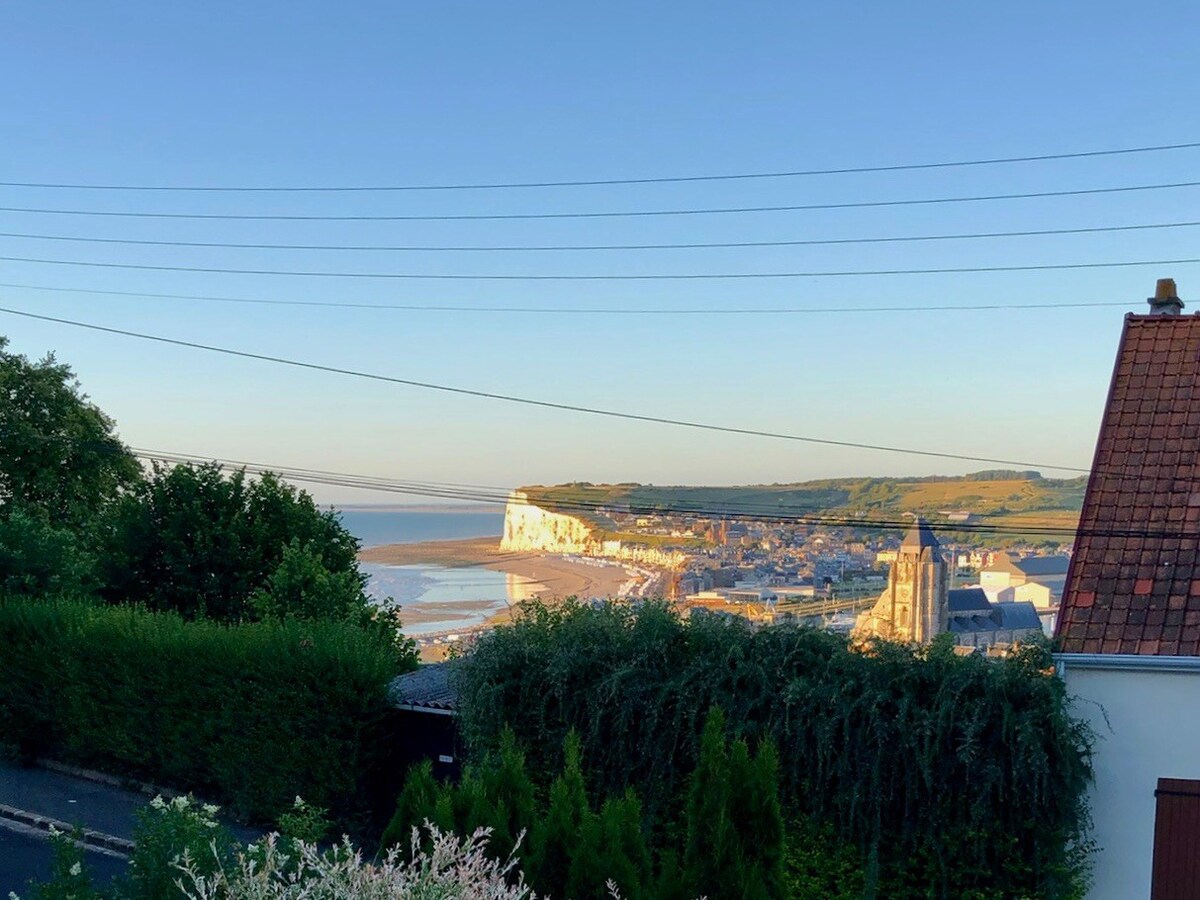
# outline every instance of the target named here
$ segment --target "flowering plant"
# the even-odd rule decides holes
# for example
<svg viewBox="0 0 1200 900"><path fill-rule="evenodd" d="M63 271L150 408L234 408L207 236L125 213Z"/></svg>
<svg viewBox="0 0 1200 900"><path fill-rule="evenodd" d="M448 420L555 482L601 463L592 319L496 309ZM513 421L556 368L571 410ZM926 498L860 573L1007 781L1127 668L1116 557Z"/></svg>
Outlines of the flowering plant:
<svg viewBox="0 0 1200 900"><path fill-rule="evenodd" d="M366 861L348 839L324 851L314 843L296 839L283 843L275 833L234 854L232 862L219 861L215 869L204 865L188 851L174 866L181 876L177 885L188 900L321 900L339 898L369 900L534 900L512 858L502 864L486 855L487 829L481 829L465 840L427 825L427 843L414 828L411 862L402 861L398 848L393 848L379 864Z"/></svg>

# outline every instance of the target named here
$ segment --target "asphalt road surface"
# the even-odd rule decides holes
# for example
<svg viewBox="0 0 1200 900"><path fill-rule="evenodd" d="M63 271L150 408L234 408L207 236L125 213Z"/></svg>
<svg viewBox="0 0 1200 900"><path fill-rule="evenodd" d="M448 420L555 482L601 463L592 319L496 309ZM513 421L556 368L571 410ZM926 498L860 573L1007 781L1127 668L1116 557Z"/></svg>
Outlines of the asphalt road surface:
<svg viewBox="0 0 1200 900"><path fill-rule="evenodd" d="M11 890L22 897L29 897L28 884L31 880L44 881L51 875L52 849L48 840L35 836L16 833L0 827L0 897L6 898ZM97 885L104 885L125 870L126 864L123 860L90 851L86 856L86 861Z"/></svg>

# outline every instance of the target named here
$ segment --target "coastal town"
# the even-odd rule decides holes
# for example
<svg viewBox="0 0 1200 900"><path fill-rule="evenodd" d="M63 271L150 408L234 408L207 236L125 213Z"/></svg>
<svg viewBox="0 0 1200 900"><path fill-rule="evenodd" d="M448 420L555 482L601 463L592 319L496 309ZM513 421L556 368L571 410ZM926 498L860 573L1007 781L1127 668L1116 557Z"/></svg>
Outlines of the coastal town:
<svg viewBox="0 0 1200 900"><path fill-rule="evenodd" d="M0 511L0 899L67 900L1200 900L1200 235L1196 65L1200 4L598 3L95 3L0 2Z"/></svg>
<svg viewBox="0 0 1200 900"><path fill-rule="evenodd" d="M512 492L505 513L504 533L500 538L377 547L364 551L359 558L368 563L486 566L509 574L509 603L490 613L487 604L465 596L458 603L401 607L397 615L409 625L442 622L436 629L412 632L426 659L439 660L452 648L462 649L491 628L510 619L524 600L636 603L647 598L664 598L684 614L735 617L759 626L792 622L849 634L889 583L889 573L903 550L904 531L821 523L819 517L758 520L694 514L636 512L621 506L596 506L582 514L541 508L524 489ZM939 556L944 559L949 602L969 596L976 614L983 610L1022 616L1027 633L1031 624L1047 636L1052 635L1069 562L1069 548L1026 543L990 549L957 530L971 525L978 517L966 510L946 510L941 513ZM1036 473L1003 474L992 483L1009 492L1040 476ZM1012 630L998 624L990 630L1003 634Z"/></svg>

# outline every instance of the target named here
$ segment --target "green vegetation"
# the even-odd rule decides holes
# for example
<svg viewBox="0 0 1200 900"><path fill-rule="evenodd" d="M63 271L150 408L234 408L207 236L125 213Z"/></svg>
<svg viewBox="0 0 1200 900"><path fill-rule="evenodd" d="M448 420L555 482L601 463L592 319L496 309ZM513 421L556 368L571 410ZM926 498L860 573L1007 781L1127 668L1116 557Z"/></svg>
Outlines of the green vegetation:
<svg viewBox="0 0 1200 900"><path fill-rule="evenodd" d="M922 649L881 643L862 653L831 633L782 626L754 631L742 624L704 618L686 622L661 606L592 608L570 605L557 609L538 608L483 638L458 672L463 731L476 759L495 751L507 726L528 751L531 771L555 771L564 764L558 749L571 729L580 735L589 788L596 797L621 796L628 788L637 791L652 831L672 820L679 798L699 764L706 718L713 706L724 710L731 733L755 746L766 740L778 748L780 795L789 817L834 838L831 866L858 858L867 895L885 897L1075 897L1086 869L1086 789L1090 779L1090 732L1070 715L1047 648L1031 645L1005 661L957 656L946 642ZM822 882L829 873L812 870L812 859L792 853L788 863L810 882Z"/></svg>
<svg viewBox="0 0 1200 900"><path fill-rule="evenodd" d="M188 619L204 618L233 623L282 616L286 611L301 618L347 618L355 608L367 605L356 565L357 540L342 527L334 511L319 511L309 496L269 474L252 481L239 471L227 476L215 465L180 465L168 468L159 467L111 504L95 529L103 598L111 602L140 604L152 609L176 611ZM304 589L320 584L324 591Z"/></svg>
<svg viewBox="0 0 1200 900"><path fill-rule="evenodd" d="M769 742L753 755L743 740L728 741L721 711L712 709L707 718L697 767L677 799L678 819L648 824L634 790L604 797L590 789L579 737L573 730L564 738L561 773L548 785L535 783L511 730L502 732L499 751L468 770L457 785L434 783L428 763L413 768L397 804L396 813L384 837L383 846L418 849L410 837L425 822L466 837L479 828L490 829L489 853L502 861L514 852L523 872L539 895L594 900L610 897L607 883L612 880L622 897L651 900L684 900L704 895L717 900L764 900L782 896L785 882L784 825L778 797L777 759Z"/></svg>
<svg viewBox="0 0 1200 900"><path fill-rule="evenodd" d="M79 526L90 520L120 489L135 482L139 474L135 458L114 435L114 423L85 397L69 368L49 356L37 363L6 351L7 340L0 335L0 442L5 450L0 456L0 517L7 518L15 511L37 516L59 529Z"/></svg>
<svg viewBox="0 0 1200 900"><path fill-rule="evenodd" d="M969 513L1019 527L1074 527L1087 483L1084 477L1063 480L1044 478L1037 472L994 470L959 476L834 479L785 484L714 487L662 486L628 484L602 485L580 483L522 488L536 505L577 515L594 523L602 531L612 530L612 522L593 512L597 506L646 514L684 510L699 515L746 514L768 520L773 516L887 517L891 514L916 513L932 521L944 521L946 511ZM978 540L977 534L951 534L947 535L964 543ZM1030 535L1034 542L1047 541L1045 536ZM1024 536L1015 535L1000 543L1009 543ZM989 544L997 539L988 535Z"/></svg>
<svg viewBox="0 0 1200 900"><path fill-rule="evenodd" d="M289 808L298 792L345 824L367 807L366 786L384 748L376 744L377 727L387 708L387 686L397 669L394 649L383 635L348 624L295 621L228 626L209 622L186 622L175 614L66 601L13 598L0 601L0 645L5 648L0 690L0 741L27 758L45 755L199 792L227 803L241 816L270 821Z"/></svg>

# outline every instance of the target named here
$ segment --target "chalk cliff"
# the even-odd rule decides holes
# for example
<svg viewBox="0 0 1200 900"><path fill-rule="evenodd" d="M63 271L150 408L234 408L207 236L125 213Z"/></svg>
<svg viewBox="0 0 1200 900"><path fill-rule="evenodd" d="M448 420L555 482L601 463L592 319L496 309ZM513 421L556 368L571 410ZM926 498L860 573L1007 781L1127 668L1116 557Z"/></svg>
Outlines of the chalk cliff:
<svg viewBox="0 0 1200 900"><path fill-rule="evenodd" d="M576 554L673 569L683 568L687 560L686 555L677 550L652 547L610 539L595 530L592 525L577 517L544 509L529 502L527 493L516 490L511 493L506 506L504 530L500 545L502 551Z"/></svg>
<svg viewBox="0 0 1200 900"><path fill-rule="evenodd" d="M505 551L535 551L559 553L586 553L594 551L598 546L591 527L581 519L565 514L549 511L529 503L527 493L513 490L506 506L504 530L500 548Z"/></svg>

